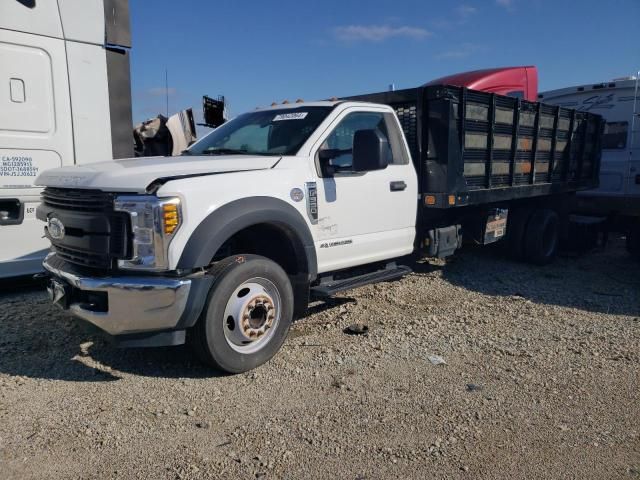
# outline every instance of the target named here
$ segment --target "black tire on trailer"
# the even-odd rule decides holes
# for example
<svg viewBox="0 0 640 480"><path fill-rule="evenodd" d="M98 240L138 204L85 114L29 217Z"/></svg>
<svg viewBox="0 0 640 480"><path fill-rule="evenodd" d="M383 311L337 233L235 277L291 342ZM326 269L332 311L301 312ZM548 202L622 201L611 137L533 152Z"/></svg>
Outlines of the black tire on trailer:
<svg viewBox="0 0 640 480"><path fill-rule="evenodd" d="M626 246L627 250L636 260L640 260L640 221L636 220L636 222L631 224L626 236Z"/></svg>
<svg viewBox="0 0 640 480"><path fill-rule="evenodd" d="M557 253L559 241L560 220L558 215L555 211L548 209L539 209L534 211L527 225L524 242L524 257L528 262L539 265L544 265L550 263L555 257Z"/></svg>
<svg viewBox="0 0 640 480"><path fill-rule="evenodd" d="M215 276L204 310L190 334L190 342L197 355L204 363L228 373L241 373L255 368L271 359L278 352L286 338L293 318L294 297L290 280L282 268L274 262L258 255L245 254L231 257L218 262L210 273Z"/></svg>
<svg viewBox="0 0 640 480"><path fill-rule="evenodd" d="M508 213L506 240L505 238L508 255L515 260L522 260L524 256L524 239L527 225L532 212L528 209L516 209Z"/></svg>

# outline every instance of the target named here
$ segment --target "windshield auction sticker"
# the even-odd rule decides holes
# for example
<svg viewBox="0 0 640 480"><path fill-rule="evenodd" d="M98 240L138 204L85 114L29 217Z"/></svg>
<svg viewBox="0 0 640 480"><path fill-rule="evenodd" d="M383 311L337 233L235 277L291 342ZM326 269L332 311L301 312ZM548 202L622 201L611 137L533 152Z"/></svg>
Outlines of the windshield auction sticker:
<svg viewBox="0 0 640 480"><path fill-rule="evenodd" d="M305 118L308 114L308 112L295 112L293 113L279 114L274 117L273 121L294 120L300 120Z"/></svg>

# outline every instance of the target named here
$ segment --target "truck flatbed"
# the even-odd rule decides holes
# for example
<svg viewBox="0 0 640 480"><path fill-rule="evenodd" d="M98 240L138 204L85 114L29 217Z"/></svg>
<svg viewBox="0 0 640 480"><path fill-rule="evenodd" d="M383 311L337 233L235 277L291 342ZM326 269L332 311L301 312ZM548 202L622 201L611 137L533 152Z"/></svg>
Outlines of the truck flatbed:
<svg viewBox="0 0 640 480"><path fill-rule="evenodd" d="M423 206L430 209L445 209L585 190L597 187L600 161L600 140L604 122L599 115L524 100L517 98L447 85L435 85L349 97L344 99L387 104L395 110L404 131L419 178L419 190Z"/></svg>

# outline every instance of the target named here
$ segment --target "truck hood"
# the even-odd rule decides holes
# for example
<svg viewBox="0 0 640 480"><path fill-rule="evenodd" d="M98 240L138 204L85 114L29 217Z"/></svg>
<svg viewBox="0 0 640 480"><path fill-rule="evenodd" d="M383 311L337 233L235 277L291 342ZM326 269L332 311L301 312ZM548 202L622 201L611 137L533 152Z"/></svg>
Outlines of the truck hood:
<svg viewBox="0 0 640 480"><path fill-rule="evenodd" d="M133 158L101 162L78 166L61 167L45 171L36 178L35 185L42 186L69 188L82 188L99 189L117 192L145 193L154 184L163 183L172 179L179 178L273 168L282 157L266 156L231 155L229 156L189 156Z"/></svg>

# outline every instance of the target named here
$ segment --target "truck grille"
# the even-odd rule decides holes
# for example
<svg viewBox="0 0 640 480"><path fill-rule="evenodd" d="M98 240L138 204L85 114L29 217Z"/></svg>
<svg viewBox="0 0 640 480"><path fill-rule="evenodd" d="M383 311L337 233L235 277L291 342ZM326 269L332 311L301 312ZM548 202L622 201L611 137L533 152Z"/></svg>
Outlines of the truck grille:
<svg viewBox="0 0 640 480"><path fill-rule="evenodd" d="M111 261L108 256L100 254L95 254L80 250L62 247L61 245L54 245L54 250L59 257L71 263L82 266L100 269L109 269Z"/></svg>
<svg viewBox="0 0 640 480"><path fill-rule="evenodd" d="M114 260L126 258L130 251L130 219L126 213L113 211L114 194L95 190L67 189L46 187L42 194L42 208L48 218L56 217L65 225L65 236L61 239L54 239L47 233L53 249L59 257L71 263L89 268L107 270L113 268Z"/></svg>
<svg viewBox="0 0 640 480"><path fill-rule="evenodd" d="M42 194L42 199L44 204L51 207L74 211L101 212L112 209L113 201L113 195L111 194L99 191L75 189L65 189L46 187Z"/></svg>

